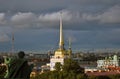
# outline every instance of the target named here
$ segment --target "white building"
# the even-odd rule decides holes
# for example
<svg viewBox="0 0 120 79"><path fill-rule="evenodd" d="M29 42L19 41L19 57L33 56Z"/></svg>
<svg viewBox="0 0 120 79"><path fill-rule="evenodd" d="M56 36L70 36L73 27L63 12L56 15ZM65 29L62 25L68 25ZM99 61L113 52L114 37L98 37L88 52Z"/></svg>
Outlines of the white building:
<svg viewBox="0 0 120 79"><path fill-rule="evenodd" d="M105 58L104 60L98 60L97 63L97 67L102 67L115 66L119 66L119 60L117 55L112 56L114 57Z"/></svg>

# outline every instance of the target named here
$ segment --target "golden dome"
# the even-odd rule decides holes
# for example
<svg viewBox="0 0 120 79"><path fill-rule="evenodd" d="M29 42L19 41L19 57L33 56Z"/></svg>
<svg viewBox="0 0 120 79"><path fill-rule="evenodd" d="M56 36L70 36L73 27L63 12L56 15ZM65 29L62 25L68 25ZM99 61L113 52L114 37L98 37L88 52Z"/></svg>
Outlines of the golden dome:
<svg viewBox="0 0 120 79"><path fill-rule="evenodd" d="M55 55L53 56L60 58L65 56L66 50L63 50L59 49L55 51Z"/></svg>

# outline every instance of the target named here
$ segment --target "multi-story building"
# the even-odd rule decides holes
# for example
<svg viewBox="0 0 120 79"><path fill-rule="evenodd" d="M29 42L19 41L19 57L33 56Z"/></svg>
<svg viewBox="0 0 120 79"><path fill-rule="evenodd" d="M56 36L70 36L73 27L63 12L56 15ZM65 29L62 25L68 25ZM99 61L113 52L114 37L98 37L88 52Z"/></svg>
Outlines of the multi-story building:
<svg viewBox="0 0 120 79"><path fill-rule="evenodd" d="M105 68L111 66L119 66L119 59L117 55L115 55L112 57L107 58L107 57L103 60L98 60L97 63L97 67L104 67Z"/></svg>

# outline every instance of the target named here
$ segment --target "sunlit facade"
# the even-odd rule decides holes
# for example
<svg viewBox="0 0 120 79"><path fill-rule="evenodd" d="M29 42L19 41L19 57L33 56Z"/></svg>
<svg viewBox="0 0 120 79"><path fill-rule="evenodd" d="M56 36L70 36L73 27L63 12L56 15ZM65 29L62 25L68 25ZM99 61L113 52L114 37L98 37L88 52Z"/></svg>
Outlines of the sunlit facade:
<svg viewBox="0 0 120 79"><path fill-rule="evenodd" d="M97 63L97 67L102 67L115 66L119 66L119 59L117 55L112 56L114 57L105 58L104 60L98 60Z"/></svg>

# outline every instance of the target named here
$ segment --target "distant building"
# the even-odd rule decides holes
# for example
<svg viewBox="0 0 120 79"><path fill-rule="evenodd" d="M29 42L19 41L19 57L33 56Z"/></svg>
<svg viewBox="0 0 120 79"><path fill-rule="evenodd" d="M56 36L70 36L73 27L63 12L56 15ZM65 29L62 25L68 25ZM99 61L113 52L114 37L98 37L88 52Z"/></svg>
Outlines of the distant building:
<svg viewBox="0 0 120 79"><path fill-rule="evenodd" d="M56 62L60 62L63 66L64 63L64 60L67 58L71 57L71 55L72 51L70 46L69 45L69 50L66 50L64 47L63 33L62 30L62 18L60 18L60 34L59 47L55 52L54 57L53 55L50 59L50 71L52 71L56 69L54 67Z"/></svg>
<svg viewBox="0 0 120 79"><path fill-rule="evenodd" d="M104 67L115 66L119 66L119 59L117 55L115 55L112 57L107 58L107 57L103 60L98 60L97 63L97 67L106 68Z"/></svg>

